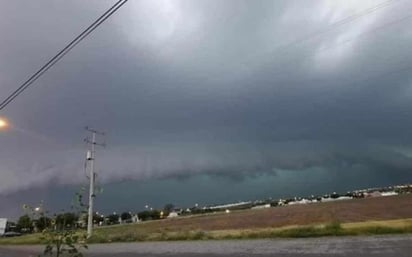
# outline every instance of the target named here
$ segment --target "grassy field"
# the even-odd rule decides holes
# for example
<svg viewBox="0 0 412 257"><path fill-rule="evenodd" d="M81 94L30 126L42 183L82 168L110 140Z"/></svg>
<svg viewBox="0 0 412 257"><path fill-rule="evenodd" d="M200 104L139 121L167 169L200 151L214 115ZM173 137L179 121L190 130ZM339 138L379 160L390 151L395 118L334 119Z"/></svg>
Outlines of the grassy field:
<svg viewBox="0 0 412 257"><path fill-rule="evenodd" d="M299 205L271 208L267 209L234 211L228 214L222 213L182 217L155 221L144 222L137 224L129 224L96 228L94 236L90 239L90 243L124 242L141 241L220 239L261 238L284 237L302 237L348 235L363 235L397 233L412 233L412 195L397 196L363 199L357 199L338 202L322 203L306 205ZM6 238L0 239L0 244L39 243L38 235L29 235L17 238Z"/></svg>

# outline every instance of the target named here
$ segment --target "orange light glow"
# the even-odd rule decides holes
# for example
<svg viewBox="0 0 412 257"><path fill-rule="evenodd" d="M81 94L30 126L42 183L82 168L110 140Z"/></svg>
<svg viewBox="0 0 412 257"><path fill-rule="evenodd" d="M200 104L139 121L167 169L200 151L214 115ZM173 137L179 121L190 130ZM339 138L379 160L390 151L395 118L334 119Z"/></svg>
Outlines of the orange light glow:
<svg viewBox="0 0 412 257"><path fill-rule="evenodd" d="M0 129L5 128L8 126L8 122L5 120L0 118Z"/></svg>

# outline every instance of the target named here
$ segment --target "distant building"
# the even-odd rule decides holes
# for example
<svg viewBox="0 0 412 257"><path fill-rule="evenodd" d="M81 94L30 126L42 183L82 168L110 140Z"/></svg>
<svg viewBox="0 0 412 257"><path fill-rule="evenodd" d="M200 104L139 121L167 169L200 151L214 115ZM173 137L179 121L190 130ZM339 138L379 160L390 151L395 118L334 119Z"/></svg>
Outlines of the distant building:
<svg viewBox="0 0 412 257"><path fill-rule="evenodd" d="M290 205L305 204L312 203L312 201L304 198L303 199L292 201L287 204Z"/></svg>
<svg viewBox="0 0 412 257"><path fill-rule="evenodd" d="M0 218L0 236L4 234L6 231L7 223L7 219L5 218Z"/></svg>
<svg viewBox="0 0 412 257"><path fill-rule="evenodd" d="M262 209L269 208L272 206L269 204L266 204L262 205L258 205L251 208L252 209Z"/></svg>
<svg viewBox="0 0 412 257"><path fill-rule="evenodd" d="M321 200L321 202L331 202L336 201L349 200L354 198L350 196L339 196L341 197L333 198L326 198L322 197Z"/></svg>
<svg viewBox="0 0 412 257"><path fill-rule="evenodd" d="M373 192L368 192L363 195L366 197L381 197L382 195L382 193L378 191L371 191Z"/></svg>
<svg viewBox="0 0 412 257"><path fill-rule="evenodd" d="M284 206L286 203L286 201L282 199L279 199L278 203L276 204L279 206Z"/></svg>
<svg viewBox="0 0 412 257"><path fill-rule="evenodd" d="M208 208L212 210L227 209L237 209L246 208L252 204L249 200L248 202L242 202L219 205L211 206Z"/></svg>
<svg viewBox="0 0 412 257"><path fill-rule="evenodd" d="M131 219L133 223L137 223L141 221L140 220L137 214L133 215Z"/></svg>
<svg viewBox="0 0 412 257"><path fill-rule="evenodd" d="M179 216L177 212L176 211L172 211L172 213L171 211L167 217L168 218L174 218Z"/></svg>
<svg viewBox="0 0 412 257"><path fill-rule="evenodd" d="M393 191L388 191L390 192L383 192L382 191L381 196L394 196L398 195L398 193Z"/></svg>

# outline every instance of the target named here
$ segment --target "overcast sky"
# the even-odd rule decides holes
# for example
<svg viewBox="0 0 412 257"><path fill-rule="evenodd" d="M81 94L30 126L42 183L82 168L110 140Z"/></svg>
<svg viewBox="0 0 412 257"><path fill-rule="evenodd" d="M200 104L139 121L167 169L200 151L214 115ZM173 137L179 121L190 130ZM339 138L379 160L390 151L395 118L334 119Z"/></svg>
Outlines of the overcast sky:
<svg viewBox="0 0 412 257"><path fill-rule="evenodd" d="M86 125L105 131L106 148L98 149L96 157L99 184L104 190L97 200L100 210L138 209L149 203L160 207L169 202L185 205L293 195L318 193L412 181L412 87L411 83L412 3L405 0L380 1L372 0L262 1L209 1L130 0L120 10L0 113L12 126L6 131L0 132L0 216L16 215L22 203L48 200L50 208L65 208L75 190L87 183L84 172ZM116 1L0 0L0 95L2 100Z"/></svg>

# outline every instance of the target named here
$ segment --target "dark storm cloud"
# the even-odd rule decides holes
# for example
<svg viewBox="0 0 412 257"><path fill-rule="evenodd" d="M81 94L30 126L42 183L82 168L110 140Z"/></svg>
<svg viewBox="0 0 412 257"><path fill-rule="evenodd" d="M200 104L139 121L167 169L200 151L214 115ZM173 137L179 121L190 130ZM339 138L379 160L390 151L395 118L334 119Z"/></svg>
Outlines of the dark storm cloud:
<svg viewBox="0 0 412 257"><path fill-rule="evenodd" d="M130 1L112 18L39 80L0 115L8 117L15 127L0 135L1 169L0 193L14 192L51 184L75 184L85 180L83 167L85 147L81 142L86 133L81 128L87 125L107 131L108 148L99 150L97 160L101 180L107 183L118 180L181 177L207 173L217 177L226 176L238 179L257 175L276 174L281 170L304 172L317 168L342 174L367 171L377 175L391 172L410 177L411 159L411 88L409 71L411 53L409 49L412 37L407 10L412 7L407 1L395 1L386 7L342 25L328 27L335 22L377 5L376 1L261 1L254 3L247 1ZM34 3L14 1L5 3L0 13L0 95L5 96L30 73L88 24L112 3L108 1L57 1L50 5L45 0ZM305 36L319 31L329 31L312 37Z"/></svg>

